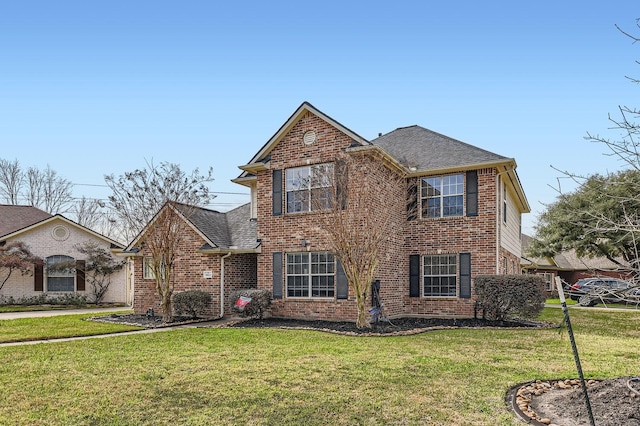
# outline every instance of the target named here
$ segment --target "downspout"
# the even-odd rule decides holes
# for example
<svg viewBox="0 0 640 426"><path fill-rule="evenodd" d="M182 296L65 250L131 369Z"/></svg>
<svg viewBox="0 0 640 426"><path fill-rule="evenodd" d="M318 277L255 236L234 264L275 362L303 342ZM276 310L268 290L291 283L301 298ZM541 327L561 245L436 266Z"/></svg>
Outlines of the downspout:
<svg viewBox="0 0 640 426"><path fill-rule="evenodd" d="M228 252L227 254L221 257L220 283L220 314L219 318L223 318L225 311L225 295L224 291L225 277L225 259L231 256L232 252Z"/></svg>

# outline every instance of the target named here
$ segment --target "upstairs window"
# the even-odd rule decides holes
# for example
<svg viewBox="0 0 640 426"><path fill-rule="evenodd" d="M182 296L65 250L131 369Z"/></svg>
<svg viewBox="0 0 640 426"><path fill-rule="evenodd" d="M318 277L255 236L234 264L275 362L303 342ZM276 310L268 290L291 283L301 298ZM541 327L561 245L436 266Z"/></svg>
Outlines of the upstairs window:
<svg viewBox="0 0 640 426"><path fill-rule="evenodd" d="M439 218L446 217L463 216L464 210L464 174L456 174L450 175L423 178L421 182L421 194L422 218Z"/></svg>
<svg viewBox="0 0 640 426"><path fill-rule="evenodd" d="M326 163L315 165L286 169L286 213L306 212L330 208L333 195L332 183L334 170L332 163Z"/></svg>
<svg viewBox="0 0 640 426"><path fill-rule="evenodd" d="M71 257L63 255L56 255L48 257L46 260L47 274L47 292L71 292L75 291L75 260Z"/></svg>

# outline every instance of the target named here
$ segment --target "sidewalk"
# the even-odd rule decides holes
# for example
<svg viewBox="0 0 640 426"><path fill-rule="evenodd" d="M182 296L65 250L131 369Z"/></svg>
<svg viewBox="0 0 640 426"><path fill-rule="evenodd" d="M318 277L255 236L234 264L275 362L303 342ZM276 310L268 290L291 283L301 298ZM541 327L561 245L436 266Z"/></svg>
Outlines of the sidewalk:
<svg viewBox="0 0 640 426"><path fill-rule="evenodd" d="M132 308L128 306L121 306L123 307L107 308L72 309L49 310L41 311L8 312L0 313L0 320L7 320L25 318L47 317L64 315L83 314L100 313L124 311L131 310Z"/></svg>
<svg viewBox="0 0 640 426"><path fill-rule="evenodd" d="M65 342L90 339L112 337L135 334L145 334L189 328L214 328L223 327L227 324L236 321L240 318L232 317L220 319L183 324L172 326L161 327L138 330L96 335L51 339L46 339L27 341L0 343L0 348L4 347L24 345L30 345L46 343ZM25 318L50 317L54 316L114 312L130 310L132 308L124 306L125 307L107 308L77 309L65 310L43 311L0 313L0 320L7 320Z"/></svg>

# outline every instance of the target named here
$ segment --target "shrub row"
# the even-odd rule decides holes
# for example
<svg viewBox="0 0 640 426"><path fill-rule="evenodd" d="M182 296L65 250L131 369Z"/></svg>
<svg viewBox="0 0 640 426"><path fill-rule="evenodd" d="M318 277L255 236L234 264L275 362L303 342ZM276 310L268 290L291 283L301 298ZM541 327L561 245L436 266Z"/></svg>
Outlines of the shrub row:
<svg viewBox="0 0 640 426"><path fill-rule="evenodd" d="M87 304L87 296L76 293L71 293L53 296L47 293L43 293L36 296L15 298L11 296L0 295L0 305L22 305L26 306L31 305L60 305L79 306L83 306Z"/></svg>

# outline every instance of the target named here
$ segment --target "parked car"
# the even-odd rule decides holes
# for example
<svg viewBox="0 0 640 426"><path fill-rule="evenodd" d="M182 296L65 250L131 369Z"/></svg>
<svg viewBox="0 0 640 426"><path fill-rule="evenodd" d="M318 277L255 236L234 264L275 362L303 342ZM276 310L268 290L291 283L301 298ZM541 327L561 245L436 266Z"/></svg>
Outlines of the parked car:
<svg viewBox="0 0 640 426"><path fill-rule="evenodd" d="M638 288L628 281L614 278L595 277L591 278L586 278L578 280L575 284L569 286L566 290L570 298L577 301L584 306L593 306L600 302L611 303L620 302L629 299L633 300L638 299L639 294Z"/></svg>

